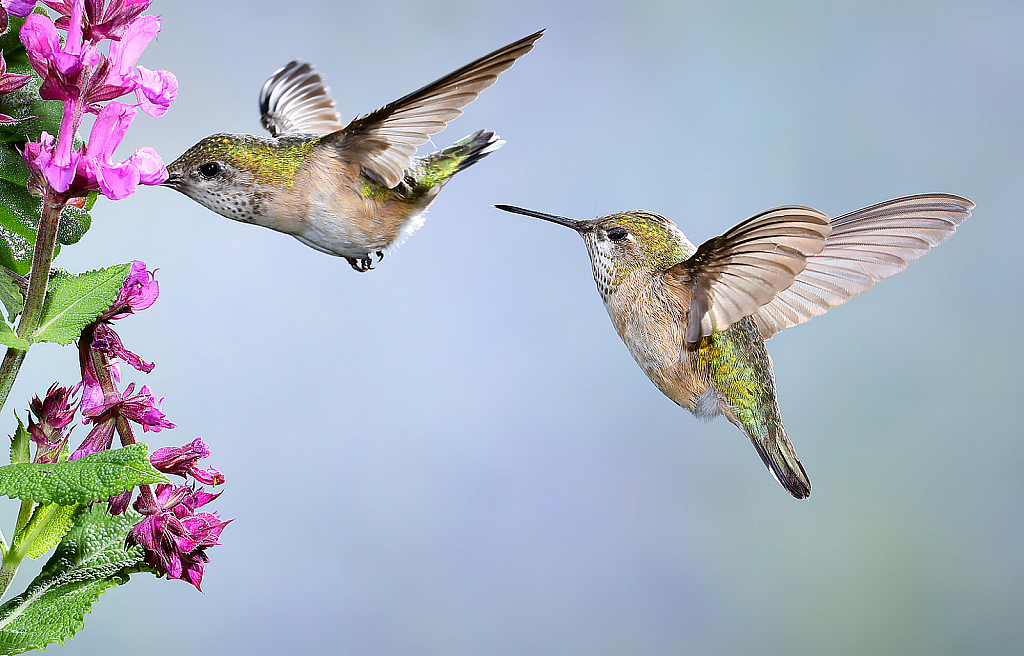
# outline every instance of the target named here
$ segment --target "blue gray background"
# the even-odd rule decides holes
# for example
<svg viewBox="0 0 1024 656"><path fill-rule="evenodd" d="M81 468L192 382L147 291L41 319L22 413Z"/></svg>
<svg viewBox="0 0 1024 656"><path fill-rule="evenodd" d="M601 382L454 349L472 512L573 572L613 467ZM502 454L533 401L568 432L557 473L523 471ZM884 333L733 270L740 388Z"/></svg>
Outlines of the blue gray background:
<svg viewBox="0 0 1024 656"><path fill-rule="evenodd" d="M283 235L225 220L170 190L147 188L124 202L97 204L93 229L57 263L76 271L138 258L159 269L160 302L118 326L125 343L158 367L146 378L178 429L145 437L155 446L206 438L228 482L216 508L232 522L206 571L205 592L146 576L103 595L67 654L291 653L304 654L1004 654L1024 651L1024 572L1021 307L1021 189L1024 184L1024 4L1009 1L701 2L214 2L155 0L165 29L140 63L177 74L181 96L164 119L138 118L120 152L151 144L168 160L215 131L260 131L255 98L264 78L293 57L317 63L347 119L378 107L508 42L547 26L547 36L434 141L438 148L483 127L507 139L503 149L453 180L430 210L425 228L365 276ZM764 209L796 202L836 215L893 197L931 191L961 193L979 206L957 235L905 272L846 305L770 340L785 423L814 484L810 501L797 502L776 484L739 432L723 420L704 425L663 397L638 369L610 326L592 281L583 243L566 229L489 208L505 202L581 218L641 207L668 215L697 243ZM35 348L12 398L20 406L55 379L75 380L74 352L46 345Z"/></svg>

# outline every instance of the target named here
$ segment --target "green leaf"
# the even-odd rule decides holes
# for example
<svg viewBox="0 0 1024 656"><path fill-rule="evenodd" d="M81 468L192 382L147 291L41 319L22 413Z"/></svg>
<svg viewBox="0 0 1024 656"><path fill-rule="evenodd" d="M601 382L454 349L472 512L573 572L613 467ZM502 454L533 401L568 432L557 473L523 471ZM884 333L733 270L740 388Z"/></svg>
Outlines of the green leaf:
<svg viewBox="0 0 1024 656"><path fill-rule="evenodd" d="M24 350L28 350L31 344L26 340L18 337L10 326L0 318L0 344L13 348Z"/></svg>
<svg viewBox="0 0 1024 656"><path fill-rule="evenodd" d="M0 301L6 309L9 317L12 322L22 312L24 305L24 295L19 287L6 272L0 271Z"/></svg>
<svg viewBox="0 0 1024 656"><path fill-rule="evenodd" d="M61 505L70 505L96 500L104 500L127 489L143 484L168 482L167 478L152 466L148 458L148 448L143 442L117 449L98 452L72 461L52 463L21 463L0 467L0 494L24 500L32 500L39 503L57 503Z"/></svg>
<svg viewBox="0 0 1024 656"><path fill-rule="evenodd" d="M25 187L30 179L30 173L24 159L18 151L12 144L4 143L0 149L0 179L13 183L21 187Z"/></svg>
<svg viewBox="0 0 1024 656"><path fill-rule="evenodd" d="M85 209L69 205L62 208L57 235L57 247L55 251L55 257L59 252L59 245L68 245L76 243L80 240L91 226L91 216L88 211L94 205L98 193L89 191Z"/></svg>
<svg viewBox="0 0 1024 656"><path fill-rule="evenodd" d="M50 286L39 327L32 336L33 341L55 342L66 345L78 338L85 327L110 307L130 272L132 264L128 263L86 273L51 279Z"/></svg>
<svg viewBox="0 0 1024 656"><path fill-rule="evenodd" d="M84 619L101 593L113 586L127 582L130 573L149 569L144 563L141 547L125 548L125 540L132 526L142 518L131 509L121 516L111 516L103 505L81 506L74 519L74 525L64 538L41 572L25 591L0 607L0 654L14 654L46 646L55 642L62 644L84 626Z"/></svg>
<svg viewBox="0 0 1024 656"><path fill-rule="evenodd" d="M31 461L30 445L31 441L30 435L19 417L15 414L18 424L16 431L11 443L11 462L14 464L27 463Z"/></svg>
<svg viewBox="0 0 1024 656"><path fill-rule="evenodd" d="M34 559L38 558L57 545L72 526L74 518L78 505L63 506L55 504L37 506L28 524L17 534L12 542L11 551L24 549L24 555ZM24 541L30 541L26 550Z"/></svg>
<svg viewBox="0 0 1024 656"><path fill-rule="evenodd" d="M25 187L0 179L0 264L10 270L22 275L27 274L31 266L36 233L41 215L41 199L31 196Z"/></svg>

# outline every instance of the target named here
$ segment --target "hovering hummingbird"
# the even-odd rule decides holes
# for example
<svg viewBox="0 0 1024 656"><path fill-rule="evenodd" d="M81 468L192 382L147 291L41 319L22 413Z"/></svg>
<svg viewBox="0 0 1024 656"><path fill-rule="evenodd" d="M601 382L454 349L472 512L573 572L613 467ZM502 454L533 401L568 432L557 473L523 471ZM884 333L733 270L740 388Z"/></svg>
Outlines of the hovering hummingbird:
<svg viewBox="0 0 1024 656"><path fill-rule="evenodd" d="M345 257L354 269L362 273L372 268L371 252L383 259L384 250L422 226L424 212L450 178L504 144L493 132L480 130L449 147L414 160L417 148L439 132L520 57L531 51L544 29L479 59L430 84L344 126L319 74L308 64L294 61L279 70L264 84L260 96L261 122L273 138L244 134L218 133L202 140L169 165L166 186L176 189L213 211L233 220L260 225L291 235L308 246L332 255Z"/></svg>
<svg viewBox="0 0 1024 656"><path fill-rule="evenodd" d="M696 248L670 219L644 210L627 211L589 220L576 220L506 205L495 205L499 209L546 220L575 229L586 242L596 283L614 327L648 377L668 398L706 421L722 414L748 437L775 478L797 499L810 496L810 482L783 426L777 402L772 364L764 342L780 330L806 321L870 289L875 282L893 276L949 237L970 214L975 203L952 194L925 194L894 199L832 219L808 207L790 206L768 209Z"/></svg>

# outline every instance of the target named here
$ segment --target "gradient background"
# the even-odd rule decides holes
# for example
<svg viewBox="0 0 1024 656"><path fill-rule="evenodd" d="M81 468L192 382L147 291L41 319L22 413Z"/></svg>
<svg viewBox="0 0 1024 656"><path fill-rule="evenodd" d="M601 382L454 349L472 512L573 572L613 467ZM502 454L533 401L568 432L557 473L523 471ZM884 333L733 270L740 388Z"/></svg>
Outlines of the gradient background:
<svg viewBox="0 0 1024 656"><path fill-rule="evenodd" d="M104 595L65 654L283 653L314 654L1003 654L1024 652L1024 571L1021 306L1021 190L1024 185L1024 4L1017 2L649 2L234 2L156 0L164 32L140 63L177 74L181 96L164 119L138 118L120 153L151 144L169 161L203 136L217 131L260 131L255 100L263 79L291 58L308 58L323 72L346 119L380 106L508 42L547 26L547 35L434 142L440 148L481 127L507 138L505 148L452 181L429 212L426 227L366 276L286 236L222 219L169 189L145 189L125 202L97 204L93 229L56 262L75 271L139 258L160 269L161 301L117 327L127 345L158 366L147 378L177 430L146 436L155 447L205 437L229 482L216 508L232 522L206 571L205 593L147 576ZM581 218L639 207L667 214L697 243L764 209L797 202L836 215L893 197L929 191L955 192L978 202L975 214L947 244L862 298L770 340L785 422L814 485L810 501L798 502L777 485L739 431L722 419L704 425L663 397L644 376L612 330L592 281L583 243L570 230L490 209L498 201ZM6 414L54 380L75 380L74 352L44 344L34 350ZM12 589L21 590L33 574L27 567Z"/></svg>

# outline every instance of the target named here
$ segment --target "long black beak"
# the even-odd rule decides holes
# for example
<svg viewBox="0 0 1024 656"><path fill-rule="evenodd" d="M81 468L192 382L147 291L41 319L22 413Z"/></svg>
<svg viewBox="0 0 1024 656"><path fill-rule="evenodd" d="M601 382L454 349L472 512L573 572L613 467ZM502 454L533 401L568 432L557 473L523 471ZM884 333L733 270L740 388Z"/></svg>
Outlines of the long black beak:
<svg viewBox="0 0 1024 656"><path fill-rule="evenodd" d="M581 221L569 218L543 213L510 205L496 204L494 207L501 210L533 217L541 219L571 228L578 231L586 230L588 228L583 225Z"/></svg>

